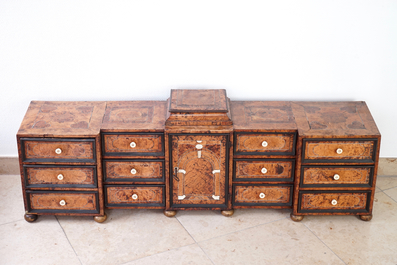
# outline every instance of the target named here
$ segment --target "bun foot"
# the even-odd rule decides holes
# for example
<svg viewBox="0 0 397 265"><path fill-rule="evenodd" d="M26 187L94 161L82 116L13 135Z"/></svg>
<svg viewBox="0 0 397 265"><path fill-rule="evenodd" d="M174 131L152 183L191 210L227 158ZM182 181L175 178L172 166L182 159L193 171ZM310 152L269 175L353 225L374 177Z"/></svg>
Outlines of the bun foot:
<svg viewBox="0 0 397 265"><path fill-rule="evenodd" d="M27 222L32 222L36 221L38 216L34 214L31 214L25 213L24 218Z"/></svg>
<svg viewBox="0 0 397 265"><path fill-rule="evenodd" d="M96 221L98 223L102 223L106 221L107 217L106 213L102 216L94 216L94 221Z"/></svg>
<svg viewBox="0 0 397 265"><path fill-rule="evenodd" d="M295 215L291 213L290 216L291 220L295 222L299 222L303 220L304 216L302 215Z"/></svg>
<svg viewBox="0 0 397 265"><path fill-rule="evenodd" d="M364 221L370 221L372 218L372 214L368 215L360 215L359 218Z"/></svg>
<svg viewBox="0 0 397 265"><path fill-rule="evenodd" d="M174 217L176 215L177 211L171 210L164 210L164 215L168 217Z"/></svg>
<svg viewBox="0 0 397 265"><path fill-rule="evenodd" d="M234 214L234 210L233 209L231 210L223 210L221 211L222 215L226 216L224 217L229 217L233 215Z"/></svg>

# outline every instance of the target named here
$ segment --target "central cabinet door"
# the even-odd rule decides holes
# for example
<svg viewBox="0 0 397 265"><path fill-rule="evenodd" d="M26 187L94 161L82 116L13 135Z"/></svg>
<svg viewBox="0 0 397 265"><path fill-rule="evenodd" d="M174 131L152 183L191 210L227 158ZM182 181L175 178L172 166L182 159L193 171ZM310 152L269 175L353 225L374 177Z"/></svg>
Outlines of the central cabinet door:
<svg viewBox="0 0 397 265"><path fill-rule="evenodd" d="M229 157L227 145L229 138L229 134L170 134L171 160L170 167L170 182L171 208L217 208L222 209L227 207L228 167L228 157Z"/></svg>

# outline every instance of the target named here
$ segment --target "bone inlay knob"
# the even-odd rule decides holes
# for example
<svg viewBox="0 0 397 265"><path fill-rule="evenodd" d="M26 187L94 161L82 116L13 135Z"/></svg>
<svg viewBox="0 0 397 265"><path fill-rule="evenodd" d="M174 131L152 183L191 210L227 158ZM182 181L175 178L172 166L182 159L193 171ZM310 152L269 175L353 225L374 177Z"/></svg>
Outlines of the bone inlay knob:
<svg viewBox="0 0 397 265"><path fill-rule="evenodd" d="M333 176L334 180L339 180L340 178L341 177L337 174L336 174Z"/></svg>
<svg viewBox="0 0 397 265"><path fill-rule="evenodd" d="M130 145L131 148L135 148L136 147L136 143L135 142L131 142Z"/></svg>
<svg viewBox="0 0 397 265"><path fill-rule="evenodd" d="M66 205L66 201L64 200L62 200L58 203L62 206L65 206Z"/></svg>
<svg viewBox="0 0 397 265"><path fill-rule="evenodd" d="M267 147L268 145L267 141L263 141L262 144L263 147Z"/></svg>
<svg viewBox="0 0 397 265"><path fill-rule="evenodd" d="M136 169L132 168L134 169L131 169L131 174L135 175L137 173Z"/></svg>
<svg viewBox="0 0 397 265"><path fill-rule="evenodd" d="M335 206L336 204L337 206L337 201L336 200L332 200L331 203L331 204Z"/></svg>
<svg viewBox="0 0 397 265"><path fill-rule="evenodd" d="M137 198L138 200L138 195L137 194L133 194L132 197L132 199L136 200Z"/></svg>
<svg viewBox="0 0 397 265"><path fill-rule="evenodd" d="M55 151L56 154L61 154L62 152L63 151L59 148L55 149Z"/></svg>
<svg viewBox="0 0 397 265"><path fill-rule="evenodd" d="M61 174L60 173L57 177L58 180L63 180L64 176Z"/></svg>
<svg viewBox="0 0 397 265"><path fill-rule="evenodd" d="M265 194L264 193L260 193L259 196L261 199L265 198Z"/></svg>
<svg viewBox="0 0 397 265"><path fill-rule="evenodd" d="M343 152L344 151L340 148L339 148L336 150L337 154L342 154Z"/></svg>
<svg viewBox="0 0 397 265"><path fill-rule="evenodd" d="M264 175L265 174L267 173L267 169L266 168L262 168L261 171Z"/></svg>

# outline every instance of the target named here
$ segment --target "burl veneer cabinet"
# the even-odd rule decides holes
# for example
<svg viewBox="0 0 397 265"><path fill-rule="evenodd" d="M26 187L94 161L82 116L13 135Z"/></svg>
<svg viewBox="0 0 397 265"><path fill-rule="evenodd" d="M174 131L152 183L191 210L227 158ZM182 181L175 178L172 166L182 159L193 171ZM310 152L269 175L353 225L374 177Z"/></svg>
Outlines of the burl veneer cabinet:
<svg viewBox="0 0 397 265"><path fill-rule="evenodd" d="M298 222L306 215L358 215L363 220L371 220L380 142L380 135L365 102L297 102L231 101L227 98L225 90L182 90L171 90L171 97L166 101L64 102L31 102L17 135L26 220L32 222L40 215L92 215L96 222L106 221L105 209L163 209L166 216L171 217L179 210L220 210L224 216L231 216L236 208L291 208L291 219Z"/></svg>

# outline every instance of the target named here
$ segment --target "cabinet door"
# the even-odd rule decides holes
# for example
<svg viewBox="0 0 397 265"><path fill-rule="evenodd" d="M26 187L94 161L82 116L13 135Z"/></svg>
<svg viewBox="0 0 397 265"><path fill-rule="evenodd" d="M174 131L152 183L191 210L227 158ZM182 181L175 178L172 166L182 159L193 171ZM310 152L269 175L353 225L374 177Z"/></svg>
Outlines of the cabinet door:
<svg viewBox="0 0 397 265"><path fill-rule="evenodd" d="M228 168L228 151L227 144L229 139L229 135L212 135L191 134L187 135L170 135L171 159L170 180L171 207L181 207L226 208L227 204Z"/></svg>

